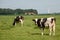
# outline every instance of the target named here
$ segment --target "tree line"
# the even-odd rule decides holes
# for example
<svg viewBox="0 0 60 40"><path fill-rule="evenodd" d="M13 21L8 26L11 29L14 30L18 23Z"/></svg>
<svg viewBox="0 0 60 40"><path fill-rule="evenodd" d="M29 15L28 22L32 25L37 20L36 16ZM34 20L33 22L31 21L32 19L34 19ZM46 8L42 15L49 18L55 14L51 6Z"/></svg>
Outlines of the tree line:
<svg viewBox="0 0 60 40"><path fill-rule="evenodd" d="M6 8L8 9L4 8L0 8L0 15L14 15L25 14L27 12L33 12L34 14L38 14L37 10L35 9L14 9Z"/></svg>

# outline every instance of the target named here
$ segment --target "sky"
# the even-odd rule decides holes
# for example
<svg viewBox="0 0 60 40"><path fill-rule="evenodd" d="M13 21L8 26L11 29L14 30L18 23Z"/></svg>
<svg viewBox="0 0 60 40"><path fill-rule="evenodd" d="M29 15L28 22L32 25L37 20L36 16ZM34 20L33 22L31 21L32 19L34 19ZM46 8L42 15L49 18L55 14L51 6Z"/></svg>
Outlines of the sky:
<svg viewBox="0 0 60 40"><path fill-rule="evenodd" d="M21 9L35 9L39 12L37 13L46 13L50 12L48 13L60 12L60 0L0 0L0 8L7 8L16 9L20 8Z"/></svg>

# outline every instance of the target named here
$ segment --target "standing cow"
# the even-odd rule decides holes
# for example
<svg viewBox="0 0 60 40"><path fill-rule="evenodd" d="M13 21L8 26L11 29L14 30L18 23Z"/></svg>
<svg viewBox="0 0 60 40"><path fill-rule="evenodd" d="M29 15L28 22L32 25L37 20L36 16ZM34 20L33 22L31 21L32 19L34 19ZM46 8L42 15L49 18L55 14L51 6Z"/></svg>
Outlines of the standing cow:
<svg viewBox="0 0 60 40"><path fill-rule="evenodd" d="M56 19L53 17L48 17L50 18L45 18L37 19L33 19L33 21L34 21L36 25L38 25L39 28L41 28L41 33L43 36L44 29L47 25L49 28L49 32L50 30L49 34L50 36L53 32L53 35L55 35L55 25Z"/></svg>
<svg viewBox="0 0 60 40"><path fill-rule="evenodd" d="M22 16L16 16L14 19L13 25L17 25L15 24L20 22L23 27L23 23L24 17Z"/></svg>

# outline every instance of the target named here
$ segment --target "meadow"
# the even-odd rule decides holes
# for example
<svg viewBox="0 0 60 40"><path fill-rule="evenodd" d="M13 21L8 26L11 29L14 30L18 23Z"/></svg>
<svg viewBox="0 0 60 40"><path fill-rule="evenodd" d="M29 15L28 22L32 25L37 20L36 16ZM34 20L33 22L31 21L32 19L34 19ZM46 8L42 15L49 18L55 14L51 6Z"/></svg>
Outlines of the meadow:
<svg viewBox="0 0 60 40"><path fill-rule="evenodd" d="M16 24L16 26L13 26L12 24L15 16L18 16L16 15L0 15L0 40L60 40L60 15L23 15L24 17L24 25L22 26L21 27L20 23ZM32 20L32 19L36 18L40 18L44 17L42 18L47 17L51 17L52 16L56 18L56 35L54 37L53 35L49 36L49 29L45 29L43 37L41 34L39 33L41 33L40 29L36 26Z"/></svg>

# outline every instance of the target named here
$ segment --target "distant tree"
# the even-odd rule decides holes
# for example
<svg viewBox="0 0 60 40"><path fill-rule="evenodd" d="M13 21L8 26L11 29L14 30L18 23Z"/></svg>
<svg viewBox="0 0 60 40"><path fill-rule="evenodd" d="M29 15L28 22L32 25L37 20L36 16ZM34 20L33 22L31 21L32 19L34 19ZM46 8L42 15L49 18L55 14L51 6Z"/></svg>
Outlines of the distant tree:
<svg viewBox="0 0 60 40"><path fill-rule="evenodd" d="M16 9L15 12L17 14L24 14L24 11L21 9Z"/></svg>
<svg viewBox="0 0 60 40"><path fill-rule="evenodd" d="M6 9L5 7L4 9L0 8L0 15L14 15L25 14L25 12L29 13L30 11L31 14L35 13L33 14L38 14L37 10L33 9L24 9L26 10L22 9L15 9L15 10L8 8Z"/></svg>

